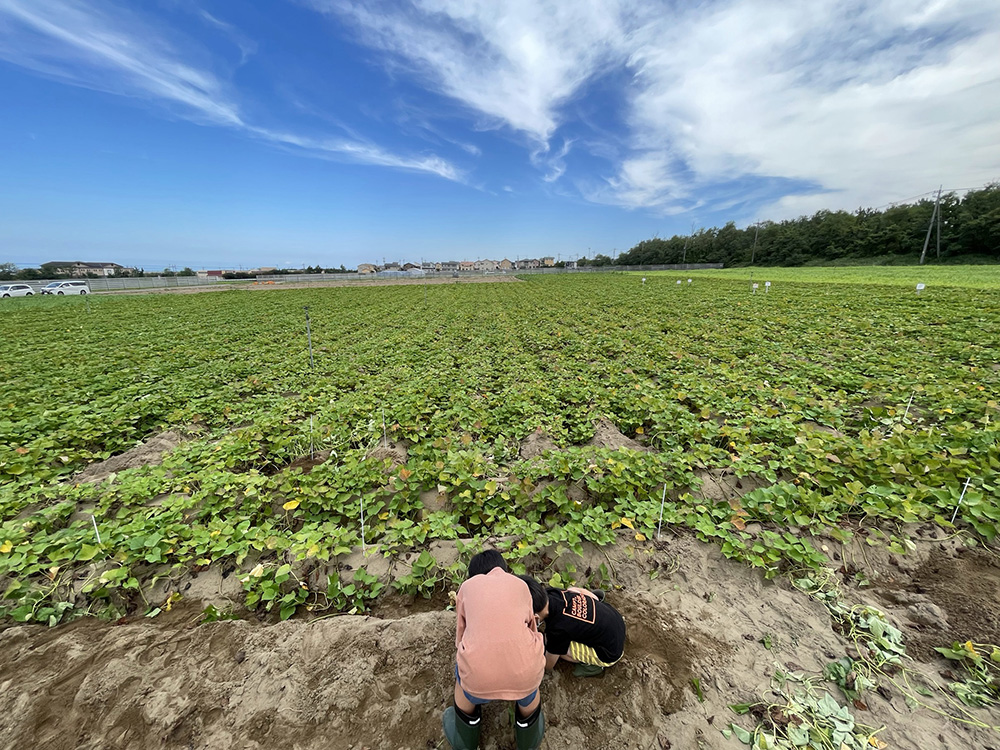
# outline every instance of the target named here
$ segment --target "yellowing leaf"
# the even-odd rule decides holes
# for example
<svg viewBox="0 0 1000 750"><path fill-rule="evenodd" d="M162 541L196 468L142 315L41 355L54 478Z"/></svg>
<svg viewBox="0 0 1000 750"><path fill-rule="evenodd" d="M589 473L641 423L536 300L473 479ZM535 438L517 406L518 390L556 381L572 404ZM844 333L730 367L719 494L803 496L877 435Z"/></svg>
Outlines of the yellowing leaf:
<svg viewBox="0 0 1000 750"><path fill-rule="evenodd" d="M620 520L621 525L625 526L633 530L634 530L633 520L623 516Z"/></svg>
<svg viewBox="0 0 1000 750"><path fill-rule="evenodd" d="M252 577L258 578L262 576L264 571L264 567L263 564L259 564L250 571L249 575Z"/></svg>
<svg viewBox="0 0 1000 750"><path fill-rule="evenodd" d="M636 433L639 434L644 434L644 428L641 426L640 426L636 428Z"/></svg>
<svg viewBox="0 0 1000 750"><path fill-rule="evenodd" d="M645 535L641 533L636 533L635 536L635 540L641 542L646 541L647 539Z"/></svg>
<svg viewBox="0 0 1000 750"><path fill-rule="evenodd" d="M300 501L296 499L297 500L291 500L283 504L283 509L287 511L293 510L300 506Z"/></svg>
<svg viewBox="0 0 1000 750"><path fill-rule="evenodd" d="M0 547L0 553L5 554L9 553L13 548L13 544L7 539Z"/></svg>

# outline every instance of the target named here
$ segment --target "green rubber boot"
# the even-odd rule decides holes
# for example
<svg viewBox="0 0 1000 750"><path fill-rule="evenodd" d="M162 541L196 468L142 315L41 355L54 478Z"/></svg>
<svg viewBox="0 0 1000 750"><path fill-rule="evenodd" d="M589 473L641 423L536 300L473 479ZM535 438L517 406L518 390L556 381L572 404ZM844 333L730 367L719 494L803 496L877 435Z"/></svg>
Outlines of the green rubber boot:
<svg viewBox="0 0 1000 750"><path fill-rule="evenodd" d="M573 675L577 677L591 677L598 676L604 673L604 668L599 666L579 663L574 666Z"/></svg>
<svg viewBox="0 0 1000 750"><path fill-rule="evenodd" d="M515 737L518 750L539 750L544 734L544 715L540 705L534 715L525 719L516 716L515 725Z"/></svg>
<svg viewBox="0 0 1000 750"><path fill-rule="evenodd" d="M470 717L468 721L459 716L455 707L450 705L445 711L442 719L444 732L450 747L454 750L478 750L482 724L481 708L477 707L474 715Z"/></svg>

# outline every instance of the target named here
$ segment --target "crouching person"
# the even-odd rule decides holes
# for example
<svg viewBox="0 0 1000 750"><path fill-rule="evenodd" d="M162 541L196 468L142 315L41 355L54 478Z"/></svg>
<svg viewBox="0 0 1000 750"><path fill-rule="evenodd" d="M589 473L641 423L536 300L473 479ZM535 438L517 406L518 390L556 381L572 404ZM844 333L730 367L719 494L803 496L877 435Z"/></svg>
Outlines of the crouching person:
<svg viewBox="0 0 1000 750"><path fill-rule="evenodd" d="M457 624L456 639L457 654L455 674L454 706L447 708L443 717L445 735L453 750L473 750L478 747L482 720L482 705L494 700L516 700L515 733L518 750L536 750L540 747L544 731L544 718L541 710L539 688L545 669L544 643L534 617L531 593L524 581L510 573L500 553L492 549L475 555L470 562L468 578L458 590L456 605Z"/></svg>
<svg viewBox="0 0 1000 750"><path fill-rule="evenodd" d="M575 663L574 676L596 676L619 661L623 655L626 637L626 627L622 615L604 600L604 592L572 587L566 590L544 587L530 576L521 576L531 591L533 609L539 620L545 622L544 631L547 669L553 669L559 659Z"/></svg>

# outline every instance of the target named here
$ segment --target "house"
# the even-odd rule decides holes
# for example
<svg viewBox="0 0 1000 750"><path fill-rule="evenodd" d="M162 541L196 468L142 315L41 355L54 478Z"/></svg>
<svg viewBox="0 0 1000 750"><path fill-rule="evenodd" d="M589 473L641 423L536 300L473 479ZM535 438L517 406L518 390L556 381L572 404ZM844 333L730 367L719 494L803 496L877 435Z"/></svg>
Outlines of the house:
<svg viewBox="0 0 1000 750"><path fill-rule="evenodd" d="M555 267L555 258L551 256L547 256L542 258L541 259L541 263L543 267Z"/></svg>
<svg viewBox="0 0 1000 750"><path fill-rule="evenodd" d="M539 268L541 264L539 260L535 259L525 259L517 261L517 269L535 269Z"/></svg>
<svg viewBox="0 0 1000 750"><path fill-rule="evenodd" d="M420 270L420 266L409 262L402 265L402 270L406 271L410 271L414 269Z"/></svg>
<svg viewBox="0 0 1000 750"><path fill-rule="evenodd" d="M76 262L55 261L42 264L41 269L54 274L66 274L76 277L85 277L89 274L94 274L98 276L107 277L118 275L126 271L134 271L134 268L127 268L115 263L74 261Z"/></svg>
<svg viewBox="0 0 1000 750"><path fill-rule="evenodd" d="M440 264L436 264L430 261L424 261L421 265L422 270L426 272L432 272L440 269Z"/></svg>
<svg viewBox="0 0 1000 750"><path fill-rule="evenodd" d="M366 263L362 263L358 265L357 270L359 274L372 274L376 272L377 268L374 264Z"/></svg>
<svg viewBox="0 0 1000 750"><path fill-rule="evenodd" d="M569 260L564 262L564 267L568 269L573 269L577 268L577 261L575 260Z"/></svg>
<svg viewBox="0 0 1000 750"><path fill-rule="evenodd" d="M463 272L471 272L475 270L475 263L471 261L459 261L459 270Z"/></svg>
<svg viewBox="0 0 1000 750"><path fill-rule="evenodd" d="M505 258L498 262L498 266L499 270L505 270L503 271L513 270L515 267L514 263Z"/></svg>
<svg viewBox="0 0 1000 750"><path fill-rule="evenodd" d="M447 261L439 264L440 266L439 270L446 272L451 272L459 270L459 263L454 261Z"/></svg>
<svg viewBox="0 0 1000 750"><path fill-rule="evenodd" d="M496 270L500 267L498 261L486 259L481 260L474 261L474 269L477 271L491 271Z"/></svg>
<svg viewBox="0 0 1000 750"><path fill-rule="evenodd" d="M257 268L254 268L249 271L249 273L257 275L270 275L275 273L277 267L261 267Z"/></svg>
<svg viewBox="0 0 1000 750"><path fill-rule="evenodd" d="M378 270L385 271L402 271L402 268L398 262L391 262L386 264Z"/></svg>

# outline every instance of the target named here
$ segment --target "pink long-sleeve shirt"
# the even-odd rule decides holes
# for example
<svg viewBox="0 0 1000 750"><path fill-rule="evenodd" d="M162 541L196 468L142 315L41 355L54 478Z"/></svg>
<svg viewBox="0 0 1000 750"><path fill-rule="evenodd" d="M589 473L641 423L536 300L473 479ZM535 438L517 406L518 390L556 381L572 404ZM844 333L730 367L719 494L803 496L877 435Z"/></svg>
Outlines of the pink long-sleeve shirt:
<svg viewBox="0 0 1000 750"><path fill-rule="evenodd" d="M523 581L499 568L495 568L487 574L474 576L463 583L458 592L456 605L457 623L456 639L458 672L463 689L472 696L489 700L520 700L538 688L544 675L545 662L543 636L538 632L533 612L530 592Z"/></svg>

